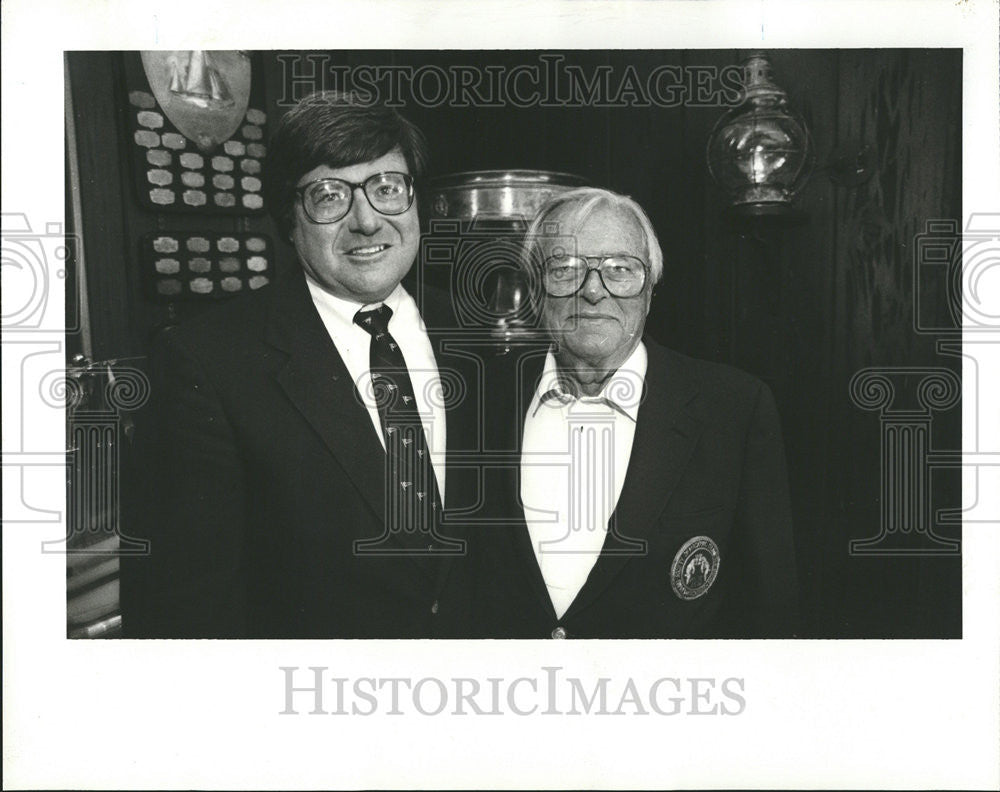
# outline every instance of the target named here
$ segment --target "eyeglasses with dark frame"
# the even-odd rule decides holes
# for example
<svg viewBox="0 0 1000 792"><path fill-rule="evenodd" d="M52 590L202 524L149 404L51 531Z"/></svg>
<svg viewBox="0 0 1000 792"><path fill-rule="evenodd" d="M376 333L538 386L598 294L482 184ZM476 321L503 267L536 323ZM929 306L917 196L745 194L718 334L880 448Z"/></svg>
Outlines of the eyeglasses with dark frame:
<svg viewBox="0 0 1000 792"><path fill-rule="evenodd" d="M355 191L360 188L371 207L381 214L390 216L402 214L412 206L414 198L414 178L406 173L391 171L374 174L360 183L353 183L339 178L326 178L318 179L296 188L296 192L301 200L305 213L313 223L326 224L337 222L347 216L353 205Z"/></svg>
<svg viewBox="0 0 1000 792"><path fill-rule="evenodd" d="M543 264L543 286L548 295L554 297L567 297L576 294L584 285L591 271L596 271L604 287L612 296L625 298L638 296L644 288L648 272L648 266L642 259L628 255L590 256L556 255L546 259ZM596 266L589 265L593 261L599 262Z"/></svg>

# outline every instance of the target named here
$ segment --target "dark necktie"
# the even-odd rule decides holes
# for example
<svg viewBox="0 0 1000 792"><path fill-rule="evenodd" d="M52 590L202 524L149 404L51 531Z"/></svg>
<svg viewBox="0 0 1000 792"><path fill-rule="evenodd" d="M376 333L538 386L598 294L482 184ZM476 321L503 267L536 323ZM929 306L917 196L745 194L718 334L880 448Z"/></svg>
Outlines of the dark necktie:
<svg viewBox="0 0 1000 792"><path fill-rule="evenodd" d="M446 551L451 543L439 536L437 531L442 505L421 419L417 408L414 391L403 354L387 327L393 311L384 304L377 309L357 312L353 321L371 335L370 350L370 375L386 447L386 483L385 522L387 534L392 534L403 547L398 549L391 543L383 541L387 536L370 543L367 552L427 555Z"/></svg>

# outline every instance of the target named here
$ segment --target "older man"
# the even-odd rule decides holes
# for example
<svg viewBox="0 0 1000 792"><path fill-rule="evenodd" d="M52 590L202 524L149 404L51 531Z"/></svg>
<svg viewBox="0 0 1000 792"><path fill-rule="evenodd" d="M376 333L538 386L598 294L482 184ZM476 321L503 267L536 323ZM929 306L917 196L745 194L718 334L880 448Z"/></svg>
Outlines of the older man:
<svg viewBox="0 0 1000 792"><path fill-rule="evenodd" d="M728 366L694 360L664 348L643 335L653 287L662 275L663 257L649 219L633 200L604 190L585 188L561 195L544 206L527 233L524 262L540 294L539 313L552 345L533 353L525 347L512 353L505 376L517 385L497 395L494 413L513 403L508 432L493 443L514 452L520 468L492 493L494 523L473 538L476 631L497 637L671 637L780 636L793 634L796 594L789 498L779 422L771 392L761 381Z"/></svg>
<svg viewBox="0 0 1000 792"><path fill-rule="evenodd" d="M419 229L414 184L426 161L421 132L390 108L364 106L330 92L310 95L280 120L270 146L264 186L279 231L293 245L302 270L162 335L151 356L152 423L141 437L150 476L150 500L129 530L152 541L149 556L129 560L123 575L123 627L127 635L171 637L418 637L435 635L436 595L449 557L463 548L441 532L444 496L458 490L445 476L444 450L476 433L442 389L442 378L461 376L441 350L442 331L452 324L450 303L420 289L421 306L400 284L419 254Z"/></svg>

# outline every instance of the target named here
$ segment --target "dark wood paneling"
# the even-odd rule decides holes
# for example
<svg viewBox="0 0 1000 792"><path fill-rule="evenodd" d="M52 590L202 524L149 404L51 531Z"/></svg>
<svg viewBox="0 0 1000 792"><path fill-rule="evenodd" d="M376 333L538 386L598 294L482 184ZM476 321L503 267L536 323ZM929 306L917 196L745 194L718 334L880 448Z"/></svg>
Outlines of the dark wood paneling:
<svg viewBox="0 0 1000 792"><path fill-rule="evenodd" d="M86 253L93 349L96 359L139 354L141 348L134 336L130 321L134 301L126 274L126 239L125 196L130 194L126 169L128 165L120 138L122 106L114 55L106 53L81 53L67 52L76 126L83 227L82 238Z"/></svg>
<svg viewBox="0 0 1000 792"><path fill-rule="evenodd" d="M837 626L833 604L839 601L845 628L860 635L883 635L887 624L898 635L958 635L961 623L960 564L958 557L891 558L847 556L847 540L877 535L880 500L880 423L878 414L855 407L848 398L848 383L856 371L868 366L959 367L935 352L935 338L914 332L912 287L916 238L928 220L961 217L959 181L961 55L954 51L844 51L840 57L838 133L841 139L871 145L876 153L875 175L858 189L838 191L834 242L837 252L834 284L836 329L833 362L832 443L830 473L839 494L837 518L828 551L842 571L838 586L829 587L826 611L831 627ZM959 407L934 418L945 427L950 449L960 447ZM956 507L960 501L953 476L935 489L935 508ZM913 394L899 394L913 402Z"/></svg>
<svg viewBox="0 0 1000 792"><path fill-rule="evenodd" d="M832 383L832 351L836 329L833 317L835 296L831 288L836 249L831 243L835 230L835 188L823 168L836 144L838 101L838 55L829 51L803 53L794 51L774 53L773 64L776 79L788 89L790 105L802 115L811 133L817 168L802 194L800 206L805 217L802 223L767 234L772 254L764 266L773 270L772 285L777 295L769 302L762 298L756 310L767 315L756 328L744 324L740 335L753 345L757 338L767 339L760 346L768 355L741 359L758 369L775 391L785 434L792 492L803 611L806 624L814 629L829 605L828 592L837 576L829 544L836 533L833 507L839 497L829 489L829 468L831 464L831 400L837 398ZM761 284L766 278L759 276L752 280Z"/></svg>

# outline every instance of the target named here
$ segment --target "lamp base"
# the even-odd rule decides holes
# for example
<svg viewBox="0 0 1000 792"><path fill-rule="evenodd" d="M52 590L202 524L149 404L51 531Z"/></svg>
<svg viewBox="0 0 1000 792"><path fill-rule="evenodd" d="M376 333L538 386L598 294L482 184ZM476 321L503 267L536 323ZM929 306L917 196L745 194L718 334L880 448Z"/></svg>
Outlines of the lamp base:
<svg viewBox="0 0 1000 792"><path fill-rule="evenodd" d="M759 202L738 204L728 207L724 212L725 219L736 225L741 225L765 223L769 225L776 225L789 226L802 224L808 220L808 216L804 211L784 202Z"/></svg>

